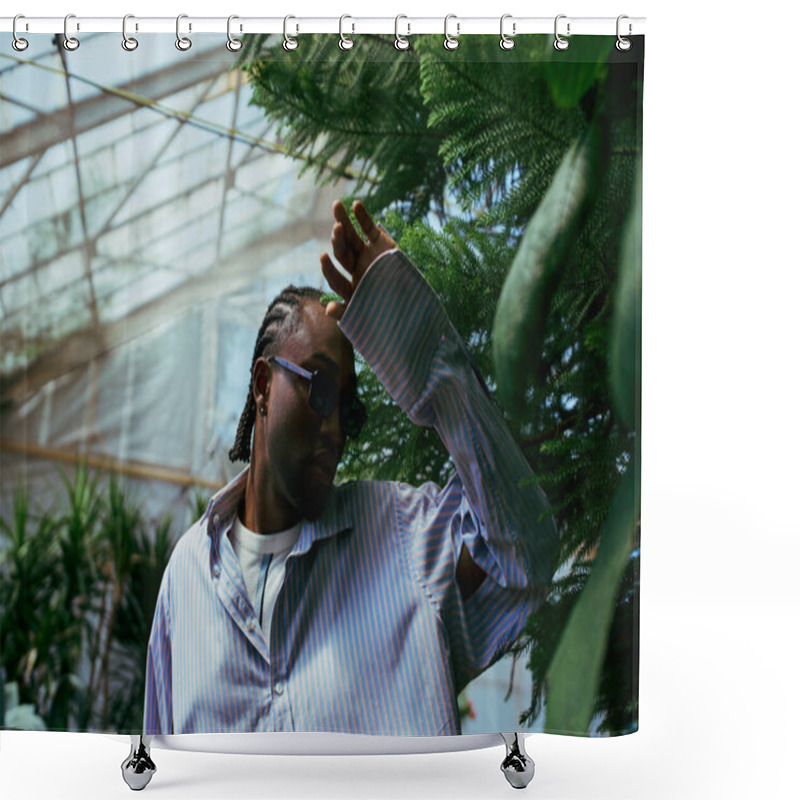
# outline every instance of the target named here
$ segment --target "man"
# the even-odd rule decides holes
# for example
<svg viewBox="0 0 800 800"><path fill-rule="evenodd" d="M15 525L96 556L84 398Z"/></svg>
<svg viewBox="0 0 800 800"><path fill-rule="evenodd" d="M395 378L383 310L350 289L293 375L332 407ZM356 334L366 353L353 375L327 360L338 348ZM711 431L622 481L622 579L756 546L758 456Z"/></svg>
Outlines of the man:
<svg viewBox="0 0 800 800"><path fill-rule="evenodd" d="M145 733L296 730L401 735L459 734L458 691L509 649L547 590L557 535L544 498L432 289L358 201L353 209L366 241L355 229L340 201L334 205L333 254L346 273L340 272L326 253L320 262L329 285L346 302L321 305L319 292L289 288L269 307L253 353L250 392L231 457L252 463L211 501L205 515L178 543L163 579L148 652ZM353 346L364 356L393 398L416 424L435 426L457 467L446 487L380 482L332 483L348 435L357 435L365 416L356 394Z"/></svg>

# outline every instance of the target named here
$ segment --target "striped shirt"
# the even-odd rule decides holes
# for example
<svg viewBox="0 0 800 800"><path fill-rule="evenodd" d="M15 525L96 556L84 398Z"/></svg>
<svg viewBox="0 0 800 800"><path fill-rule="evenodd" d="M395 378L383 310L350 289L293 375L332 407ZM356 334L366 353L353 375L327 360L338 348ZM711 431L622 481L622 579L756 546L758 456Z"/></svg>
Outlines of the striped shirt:
<svg viewBox="0 0 800 800"><path fill-rule="evenodd" d="M320 519L305 523L286 561L284 581L275 604L268 643L265 639L228 534L246 485L247 469L211 499L205 514L178 542L163 579L149 642L144 727L148 734L291 731L400 735L452 735L460 732L456 695L468 682L505 653L524 628L526 619L546 594L557 535L545 499L533 481L530 469L474 370L463 343L427 282L399 250L378 257L361 281L339 326L413 423L436 427L457 468L446 487L360 480L334 487ZM456 583L456 565L463 545L487 577L465 602Z"/></svg>

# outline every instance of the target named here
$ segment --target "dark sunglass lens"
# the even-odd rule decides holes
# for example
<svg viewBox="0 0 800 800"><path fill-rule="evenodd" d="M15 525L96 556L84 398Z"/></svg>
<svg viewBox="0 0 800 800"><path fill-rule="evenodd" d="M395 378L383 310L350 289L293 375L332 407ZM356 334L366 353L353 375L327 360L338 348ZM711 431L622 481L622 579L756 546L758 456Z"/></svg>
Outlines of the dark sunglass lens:
<svg viewBox="0 0 800 800"><path fill-rule="evenodd" d="M312 408L317 414L323 418L328 417L336 406L338 391L338 387L335 380L329 375L323 372L315 372L311 380L310 387L309 401Z"/></svg>
<svg viewBox="0 0 800 800"><path fill-rule="evenodd" d="M367 415L365 406L359 399L354 397L343 401L340 412L342 431L350 438L357 438L361 431L366 421Z"/></svg>

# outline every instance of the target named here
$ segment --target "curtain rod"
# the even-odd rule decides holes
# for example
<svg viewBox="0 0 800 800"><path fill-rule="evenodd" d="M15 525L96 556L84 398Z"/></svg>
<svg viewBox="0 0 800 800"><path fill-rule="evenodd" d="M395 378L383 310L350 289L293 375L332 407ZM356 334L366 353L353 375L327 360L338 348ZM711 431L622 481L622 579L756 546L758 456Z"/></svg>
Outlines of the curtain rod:
<svg viewBox="0 0 800 800"><path fill-rule="evenodd" d="M345 15L341 17L307 17L303 16L275 17L234 17L230 23L231 35L266 33L299 35L312 33L375 34L410 36L417 34L445 34L445 28L450 36L501 33L501 27L508 37L524 34L554 34L557 26L559 35L616 35L627 36L644 34L645 17L572 17L562 14L557 17L517 17L507 14L502 17L461 17L449 14L446 21L441 17L400 16L396 17L366 17ZM16 25L16 34L63 34L66 28L70 36L86 33L122 33L123 17L83 17L77 14L65 17L40 17L19 15ZM203 17L180 15L180 34L187 37L196 34L228 34L229 17ZM137 17L129 14L126 24L127 35L153 33L177 33L178 19L174 17ZM11 33L14 28L14 17L4 16L0 18L0 32Z"/></svg>

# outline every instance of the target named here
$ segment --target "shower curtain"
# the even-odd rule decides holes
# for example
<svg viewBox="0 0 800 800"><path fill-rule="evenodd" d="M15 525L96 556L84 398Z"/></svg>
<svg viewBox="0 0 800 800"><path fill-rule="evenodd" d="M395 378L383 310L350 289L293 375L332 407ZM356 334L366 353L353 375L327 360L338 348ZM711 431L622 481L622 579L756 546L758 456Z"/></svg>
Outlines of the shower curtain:
<svg viewBox="0 0 800 800"><path fill-rule="evenodd" d="M0 725L27 730L141 732L309 731L385 735L445 735L515 730L600 736L630 733L638 728L638 670L643 37L534 35L400 36L300 34L289 24L284 35L204 36L119 34L28 35L24 50L9 34L0 40L0 308L0 655L3 685ZM344 447L322 522L306 519L282 558L247 551L233 530L250 468L230 458L243 408L259 392L252 361L267 307L288 285L317 288L356 354L353 366L367 423ZM386 240L354 292L322 275L319 255L330 253L340 276L352 277L330 237L343 212L362 246ZM331 418L316 405L324 380L271 365L271 381L291 383L307 414ZM342 430L353 423L354 394L332 399ZM255 406L247 445L263 428ZM360 200L377 227L352 209Z"/></svg>

